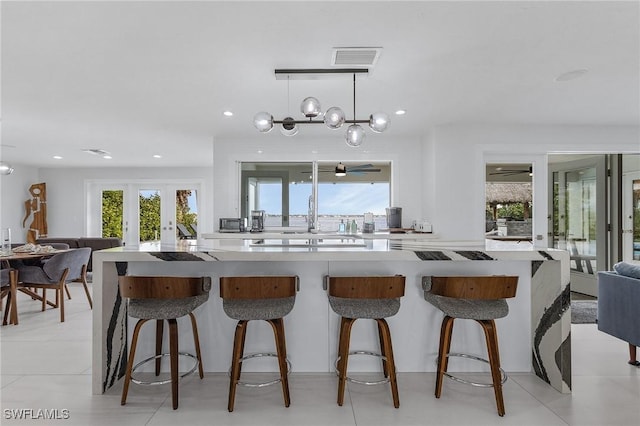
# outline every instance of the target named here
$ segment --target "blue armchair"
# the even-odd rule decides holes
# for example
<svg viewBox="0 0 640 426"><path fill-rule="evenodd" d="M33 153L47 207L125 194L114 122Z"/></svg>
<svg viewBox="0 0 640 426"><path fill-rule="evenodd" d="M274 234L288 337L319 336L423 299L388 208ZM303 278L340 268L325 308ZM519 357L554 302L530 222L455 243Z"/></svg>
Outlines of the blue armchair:
<svg viewBox="0 0 640 426"><path fill-rule="evenodd" d="M620 263L614 267L618 272L604 271L598 272L598 330L604 332L629 343L630 353L630 363L634 365L640 365L635 358L636 346L640 346L640 328L638 320L638 308L640 304L640 276L634 276L635 273L640 273L640 266Z"/></svg>

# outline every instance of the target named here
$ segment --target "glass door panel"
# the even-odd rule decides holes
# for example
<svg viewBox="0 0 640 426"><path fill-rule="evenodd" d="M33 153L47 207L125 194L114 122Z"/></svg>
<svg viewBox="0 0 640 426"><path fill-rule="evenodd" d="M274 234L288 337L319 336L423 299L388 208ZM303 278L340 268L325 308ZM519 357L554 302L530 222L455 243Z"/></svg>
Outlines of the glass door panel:
<svg viewBox="0 0 640 426"><path fill-rule="evenodd" d="M550 204L549 224L550 234L549 242L552 248L567 250L570 254L571 284L573 291L597 297L597 288L596 271L606 269L606 208L605 199L606 169L604 156L595 156L591 159L550 164Z"/></svg>
<svg viewBox="0 0 640 426"><path fill-rule="evenodd" d="M198 210L198 191L195 189L177 189L175 192L175 209L176 237L179 239L184 239L191 240L197 238Z"/></svg>
<svg viewBox="0 0 640 426"><path fill-rule="evenodd" d="M124 240L124 190L103 190L101 198L101 220L102 226L101 237L116 237Z"/></svg>
<svg viewBox="0 0 640 426"><path fill-rule="evenodd" d="M634 173L625 174L623 180L623 260L630 262L640 262L640 172L632 172Z"/></svg>
<svg viewBox="0 0 640 426"><path fill-rule="evenodd" d="M152 243L160 243L162 237L161 220L161 203L162 197L159 189L140 189L138 192L139 205L138 218L138 228L139 232L138 239L140 245Z"/></svg>

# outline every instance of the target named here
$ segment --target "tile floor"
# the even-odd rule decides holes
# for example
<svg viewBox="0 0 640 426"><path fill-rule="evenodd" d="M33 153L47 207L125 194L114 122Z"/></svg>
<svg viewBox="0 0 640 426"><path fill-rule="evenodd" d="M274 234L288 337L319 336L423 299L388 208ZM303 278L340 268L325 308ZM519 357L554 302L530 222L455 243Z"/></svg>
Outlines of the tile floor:
<svg viewBox="0 0 640 426"><path fill-rule="evenodd" d="M180 384L180 408L172 411L168 386L142 387L132 385L127 405L120 406L120 385L103 395L91 395L91 313L80 286L73 284L72 289L73 300L67 303L67 321L61 325L57 310L39 311L39 303L20 297L20 325L0 327L1 375L1 425L8 425L192 425L546 425L640 425L640 369L627 365L627 344L597 331L596 325L572 325L573 375L573 394L560 394L531 374L511 374L504 388L507 414L502 419L496 413L492 391L445 381L442 399L436 400L433 395L434 373L405 373L399 375L400 409L394 409L387 386L366 387L350 384L342 408L336 405L336 378L331 374L290 374L291 406L284 409L279 386L260 389L239 388L233 414L226 411L228 378L223 374L207 374L203 381L192 375ZM35 418L39 409L57 410L59 420L13 419L17 409L32 409Z"/></svg>

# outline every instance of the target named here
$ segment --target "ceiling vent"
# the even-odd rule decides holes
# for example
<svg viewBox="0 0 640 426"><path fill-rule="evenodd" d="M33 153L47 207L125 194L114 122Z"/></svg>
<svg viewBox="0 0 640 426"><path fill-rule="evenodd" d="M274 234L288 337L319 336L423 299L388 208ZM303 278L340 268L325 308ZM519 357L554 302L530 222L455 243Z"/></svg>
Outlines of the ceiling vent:
<svg viewBox="0 0 640 426"><path fill-rule="evenodd" d="M331 65L336 66L363 67L374 67L380 55L382 48L380 47L340 47L333 49Z"/></svg>
<svg viewBox="0 0 640 426"><path fill-rule="evenodd" d="M89 154L98 155L102 156L109 155L109 152L106 151L101 149L83 149L82 151Z"/></svg>

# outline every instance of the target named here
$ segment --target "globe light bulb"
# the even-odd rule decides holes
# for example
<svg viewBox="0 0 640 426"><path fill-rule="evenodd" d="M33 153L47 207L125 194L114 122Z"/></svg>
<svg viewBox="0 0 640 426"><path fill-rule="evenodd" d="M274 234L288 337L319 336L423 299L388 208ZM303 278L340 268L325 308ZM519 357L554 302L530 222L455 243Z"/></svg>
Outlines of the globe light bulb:
<svg viewBox="0 0 640 426"><path fill-rule="evenodd" d="M377 133L380 133L384 131L389 127L390 121L389 117L386 113L382 112L377 112L370 115L369 128L370 126L371 130Z"/></svg>
<svg viewBox="0 0 640 426"><path fill-rule="evenodd" d="M257 130L262 133L266 133L270 131L273 127L273 117L270 113L266 112L258 112L254 117L253 123Z"/></svg>
<svg viewBox="0 0 640 426"><path fill-rule="evenodd" d="M361 145L365 138L365 133L362 127L357 124L353 124L348 127L346 134L346 144L352 147L357 147Z"/></svg>
<svg viewBox="0 0 640 426"><path fill-rule="evenodd" d="M300 106L300 110L306 117L311 118L318 116L321 112L321 108L320 103L317 98L311 97L306 97L302 102Z"/></svg>
<svg viewBox="0 0 640 426"><path fill-rule="evenodd" d="M324 121L325 125L331 129L338 129L344 124L345 120L345 113L341 108L337 107L330 107L326 112L324 116Z"/></svg>

